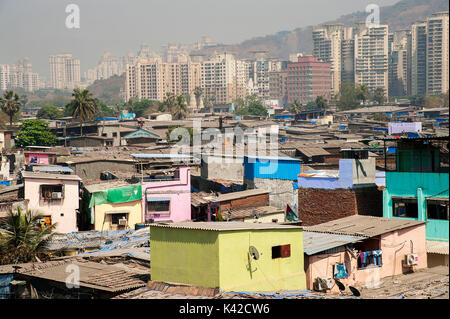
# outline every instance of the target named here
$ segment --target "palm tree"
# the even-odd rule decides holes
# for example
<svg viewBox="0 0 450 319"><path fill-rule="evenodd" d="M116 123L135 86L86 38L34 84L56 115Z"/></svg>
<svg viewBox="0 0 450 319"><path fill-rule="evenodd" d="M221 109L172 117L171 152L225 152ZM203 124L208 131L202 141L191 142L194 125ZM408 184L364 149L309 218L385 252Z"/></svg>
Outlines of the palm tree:
<svg viewBox="0 0 450 319"><path fill-rule="evenodd" d="M52 236L52 232L55 230L56 224L41 228L38 221L44 217L29 210L23 212L19 206L16 211L10 210L6 218L0 223L0 263L24 263L29 262L42 251L45 241Z"/></svg>
<svg viewBox="0 0 450 319"><path fill-rule="evenodd" d="M200 104L200 99L203 93L203 91L201 87L195 87L194 91L194 95L196 100L196 104L198 108Z"/></svg>
<svg viewBox="0 0 450 319"><path fill-rule="evenodd" d="M303 109L303 107L300 102L299 102L296 98L290 106L290 111L295 114L296 114L300 113Z"/></svg>
<svg viewBox="0 0 450 319"><path fill-rule="evenodd" d="M73 99L66 107L72 108L72 117L80 119L80 135L83 136L82 127L83 122L91 118L96 114L97 110L97 103L93 98L91 93L87 90L74 89L72 95Z"/></svg>
<svg viewBox="0 0 450 319"><path fill-rule="evenodd" d="M363 104L368 100L369 96L369 89L367 85L365 84L361 85L356 89L356 95L357 99L363 102Z"/></svg>
<svg viewBox="0 0 450 319"><path fill-rule="evenodd" d="M177 98L173 93L169 92L165 94L167 95L166 96L162 104L163 105L162 108L163 111L171 112L175 109L177 101Z"/></svg>
<svg viewBox="0 0 450 319"><path fill-rule="evenodd" d="M0 98L0 106L2 111L9 115L10 125L11 128L14 115L19 111L21 104L21 102L18 94L13 92L14 91L5 91L4 96Z"/></svg>
<svg viewBox="0 0 450 319"><path fill-rule="evenodd" d="M385 101L385 95L384 88L380 87L379 87L377 88L376 88L373 95L373 99L380 105Z"/></svg>
<svg viewBox="0 0 450 319"><path fill-rule="evenodd" d="M172 112L173 114L174 119L179 120L185 118L188 112L187 110L187 106L184 96L180 95L178 96L176 96L175 105L175 106Z"/></svg>
<svg viewBox="0 0 450 319"><path fill-rule="evenodd" d="M318 106L319 110L325 110L327 106L327 105L326 101L323 96L317 96L315 102L317 108Z"/></svg>

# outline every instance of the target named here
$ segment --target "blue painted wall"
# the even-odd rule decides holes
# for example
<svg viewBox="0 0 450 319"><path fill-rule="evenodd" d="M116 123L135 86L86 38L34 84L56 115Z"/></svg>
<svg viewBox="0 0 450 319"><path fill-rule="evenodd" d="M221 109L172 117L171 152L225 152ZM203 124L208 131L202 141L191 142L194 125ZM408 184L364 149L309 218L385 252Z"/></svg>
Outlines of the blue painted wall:
<svg viewBox="0 0 450 319"><path fill-rule="evenodd" d="M426 221L426 232L427 240L448 241L449 237L449 220L435 220L427 218L427 198L431 199L436 198L449 198L449 173L403 172L386 172L386 185L383 196L383 216L389 218L404 218L402 217L393 217L392 196L401 197L408 197L417 199L418 203L418 218L408 218L410 219Z"/></svg>
<svg viewBox="0 0 450 319"><path fill-rule="evenodd" d="M295 159L290 159L283 157L275 158L277 157L252 157L244 156L244 176L246 179L253 180L256 178L273 179L290 180L297 181L298 177L298 174L300 174L300 161Z"/></svg>

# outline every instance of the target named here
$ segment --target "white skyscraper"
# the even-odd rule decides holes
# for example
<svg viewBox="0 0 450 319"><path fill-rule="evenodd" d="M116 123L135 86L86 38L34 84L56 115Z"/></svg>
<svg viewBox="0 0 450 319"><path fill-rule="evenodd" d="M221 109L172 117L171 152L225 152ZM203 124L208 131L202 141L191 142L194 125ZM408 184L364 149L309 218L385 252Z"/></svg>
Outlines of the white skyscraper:
<svg viewBox="0 0 450 319"><path fill-rule="evenodd" d="M51 87L57 89L66 89L71 90L80 87L81 78L80 73L80 60L72 58L72 54L61 54L57 55L51 56L49 58L50 69Z"/></svg>

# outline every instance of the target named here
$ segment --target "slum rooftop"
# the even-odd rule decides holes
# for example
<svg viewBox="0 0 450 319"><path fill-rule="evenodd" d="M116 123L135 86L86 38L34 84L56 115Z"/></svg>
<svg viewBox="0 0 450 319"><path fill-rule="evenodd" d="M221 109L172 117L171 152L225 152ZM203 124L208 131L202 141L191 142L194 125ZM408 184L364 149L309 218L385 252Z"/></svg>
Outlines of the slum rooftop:
<svg viewBox="0 0 450 319"><path fill-rule="evenodd" d="M279 230L286 229L301 229L301 227L292 225L283 225L272 223L254 223L232 222L180 222L176 223L156 223L149 225L152 227L157 227L177 229L190 229L194 230L215 231L229 231L252 230L270 230L275 229Z"/></svg>

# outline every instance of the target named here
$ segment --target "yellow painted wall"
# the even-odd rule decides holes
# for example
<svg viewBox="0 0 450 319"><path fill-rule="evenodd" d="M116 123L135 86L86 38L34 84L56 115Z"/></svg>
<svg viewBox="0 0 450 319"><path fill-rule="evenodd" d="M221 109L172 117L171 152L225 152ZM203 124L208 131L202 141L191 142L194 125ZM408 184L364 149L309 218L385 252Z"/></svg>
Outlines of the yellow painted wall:
<svg viewBox="0 0 450 319"><path fill-rule="evenodd" d="M304 270L303 240L301 229L290 229L286 230L267 230L228 232L222 232L219 234L220 268L220 288L225 291L263 291L286 290L297 290L306 289L306 278ZM291 256L286 258L280 258L272 259L272 246L284 245L291 244ZM249 259L248 254L250 245L256 247L260 254L259 260Z"/></svg>
<svg viewBox="0 0 450 319"><path fill-rule="evenodd" d="M128 228L134 229L136 223L142 223L142 207L141 200L137 200L129 202L121 203L106 203L94 206L95 212L95 217L94 224L95 230L102 230L102 224L103 226L103 230L115 230L115 228L111 228L111 223L110 225L111 218L109 214L106 217L105 223L103 224L106 212L115 211L129 211L128 218Z"/></svg>
<svg viewBox="0 0 450 319"><path fill-rule="evenodd" d="M302 229L278 230L256 230L230 231L222 232L167 228L151 226L151 280L215 288L216 286L225 291L262 291L306 289L306 280L304 270ZM271 253L272 246L284 245L291 244L291 257L272 259ZM255 246L261 254L259 260L251 260L251 273L249 266L248 252L250 246Z"/></svg>
<svg viewBox="0 0 450 319"><path fill-rule="evenodd" d="M151 261L151 280L172 283L178 283L206 287L215 288L219 286L219 254L217 237L217 232L185 229L173 229L150 226L151 240L150 239Z"/></svg>

